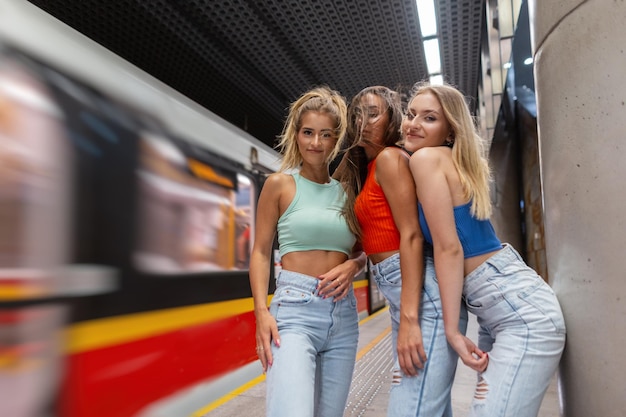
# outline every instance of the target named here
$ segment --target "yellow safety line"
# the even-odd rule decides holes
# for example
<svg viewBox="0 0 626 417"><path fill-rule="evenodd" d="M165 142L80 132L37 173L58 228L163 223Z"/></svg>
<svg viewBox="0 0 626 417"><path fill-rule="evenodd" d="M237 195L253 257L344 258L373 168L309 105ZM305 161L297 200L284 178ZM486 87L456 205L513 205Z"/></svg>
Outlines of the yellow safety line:
<svg viewBox="0 0 626 417"><path fill-rule="evenodd" d="M362 349L357 354L356 358L357 362L359 360L375 346L386 336L391 332L391 326L389 326Z"/></svg>
<svg viewBox="0 0 626 417"><path fill-rule="evenodd" d="M190 417L201 417L220 406L235 398L240 394L251 388L261 382L265 380L265 374L263 374L236 389L225 395L219 399L200 409L191 414Z"/></svg>
<svg viewBox="0 0 626 417"><path fill-rule="evenodd" d="M192 413L189 417L201 417L220 406L235 398L240 394L265 380L265 374L263 374L239 387L215 401L200 409ZM391 332L391 326L388 327L357 353L356 360L359 360L387 335ZM388 310L388 307L385 307L360 321L359 325L362 325L366 323L370 320Z"/></svg>

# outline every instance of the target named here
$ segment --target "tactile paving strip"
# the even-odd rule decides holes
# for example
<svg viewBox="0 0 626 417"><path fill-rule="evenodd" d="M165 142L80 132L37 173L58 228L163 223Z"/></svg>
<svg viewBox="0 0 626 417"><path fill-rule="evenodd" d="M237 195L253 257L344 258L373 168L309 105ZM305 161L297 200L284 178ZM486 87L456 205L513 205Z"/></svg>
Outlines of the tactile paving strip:
<svg viewBox="0 0 626 417"><path fill-rule="evenodd" d="M392 373L393 360L392 353L391 332L389 332L368 352L356 363L353 379L344 417L362 417L372 406L374 402L386 408L386 394L384 401L376 401L380 394L388 392Z"/></svg>

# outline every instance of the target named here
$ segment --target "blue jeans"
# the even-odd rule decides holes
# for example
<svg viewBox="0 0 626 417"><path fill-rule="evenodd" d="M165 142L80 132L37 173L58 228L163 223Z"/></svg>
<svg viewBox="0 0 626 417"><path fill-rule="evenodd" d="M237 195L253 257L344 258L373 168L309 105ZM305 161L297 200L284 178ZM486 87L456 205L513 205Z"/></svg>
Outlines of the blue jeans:
<svg viewBox="0 0 626 417"><path fill-rule="evenodd" d="M466 277L463 292L468 310L477 316L479 327L479 348L489 353L489 363L486 371L478 375L477 385L469 416L536 417L545 393L558 366L564 346L566 329L560 306L552 289L534 270L527 266L518 253L506 243L502 250L495 254Z"/></svg>
<svg viewBox="0 0 626 417"><path fill-rule="evenodd" d="M335 303L332 297L324 299L317 294L318 279L304 274L282 270L276 280L276 289L270 305L270 312L277 322L280 338L280 348L272 345L273 363L267 372L266 384L267 388L266 404L268 417L312 417L316 416L331 417L343 417L355 364L359 331L356 299L351 288L347 297Z"/></svg>
<svg viewBox="0 0 626 417"><path fill-rule="evenodd" d="M372 274L381 292L388 302L391 317L394 366L392 383L387 413L388 417L452 417L451 390L459 357L448 344L445 335L440 294L431 256L425 256L425 271L419 315L422 338L427 357L424 368L414 377L406 376L401 372L397 358L397 340L399 324L401 286L400 254L395 254L375 265L371 265ZM459 328L464 335L467 327L467 312L462 304Z"/></svg>

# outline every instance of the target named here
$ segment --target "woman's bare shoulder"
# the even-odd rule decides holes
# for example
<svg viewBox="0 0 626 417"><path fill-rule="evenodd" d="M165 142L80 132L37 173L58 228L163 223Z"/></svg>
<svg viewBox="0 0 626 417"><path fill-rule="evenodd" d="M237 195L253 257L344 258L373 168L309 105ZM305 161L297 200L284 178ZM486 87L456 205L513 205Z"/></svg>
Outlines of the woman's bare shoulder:
<svg viewBox="0 0 626 417"><path fill-rule="evenodd" d="M395 146L387 146L381 151L377 157L377 159L384 158L391 158L404 157L408 156L408 155L402 148Z"/></svg>
<svg viewBox="0 0 626 417"><path fill-rule="evenodd" d="M385 166L391 164L396 165L400 160L404 163L408 162L408 155L405 151L398 147L392 146L388 146L379 153L376 158L377 166Z"/></svg>
<svg viewBox="0 0 626 417"><path fill-rule="evenodd" d="M445 146L427 146L416 151L411 155L411 159L422 159L445 158L451 158L451 149Z"/></svg>
<svg viewBox="0 0 626 417"><path fill-rule="evenodd" d="M270 174L265 181L264 186L277 187L281 187L287 184L294 183L293 175L288 173L280 172Z"/></svg>

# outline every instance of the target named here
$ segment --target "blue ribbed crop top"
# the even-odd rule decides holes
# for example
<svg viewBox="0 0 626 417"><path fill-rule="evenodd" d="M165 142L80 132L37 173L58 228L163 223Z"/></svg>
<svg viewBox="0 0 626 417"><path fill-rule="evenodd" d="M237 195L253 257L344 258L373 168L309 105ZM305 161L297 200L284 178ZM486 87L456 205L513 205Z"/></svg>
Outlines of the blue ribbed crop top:
<svg viewBox="0 0 626 417"><path fill-rule="evenodd" d="M296 190L293 200L279 219L277 227L279 246L279 252L281 256L293 251L322 250L343 252L350 255L356 240L355 236L350 230L342 213L346 196L342 186L337 180L333 179L329 183L321 184L309 180L297 174L293 174L296 185Z"/></svg>
<svg viewBox="0 0 626 417"><path fill-rule="evenodd" d="M470 210L471 206L471 202L454 207L454 214L457 232L464 251L464 259L502 249L502 245L495 232L494 228L489 220L479 220L472 216ZM432 237L427 223L424 214L422 206L418 202L419 221L425 240L431 244L433 243Z"/></svg>

